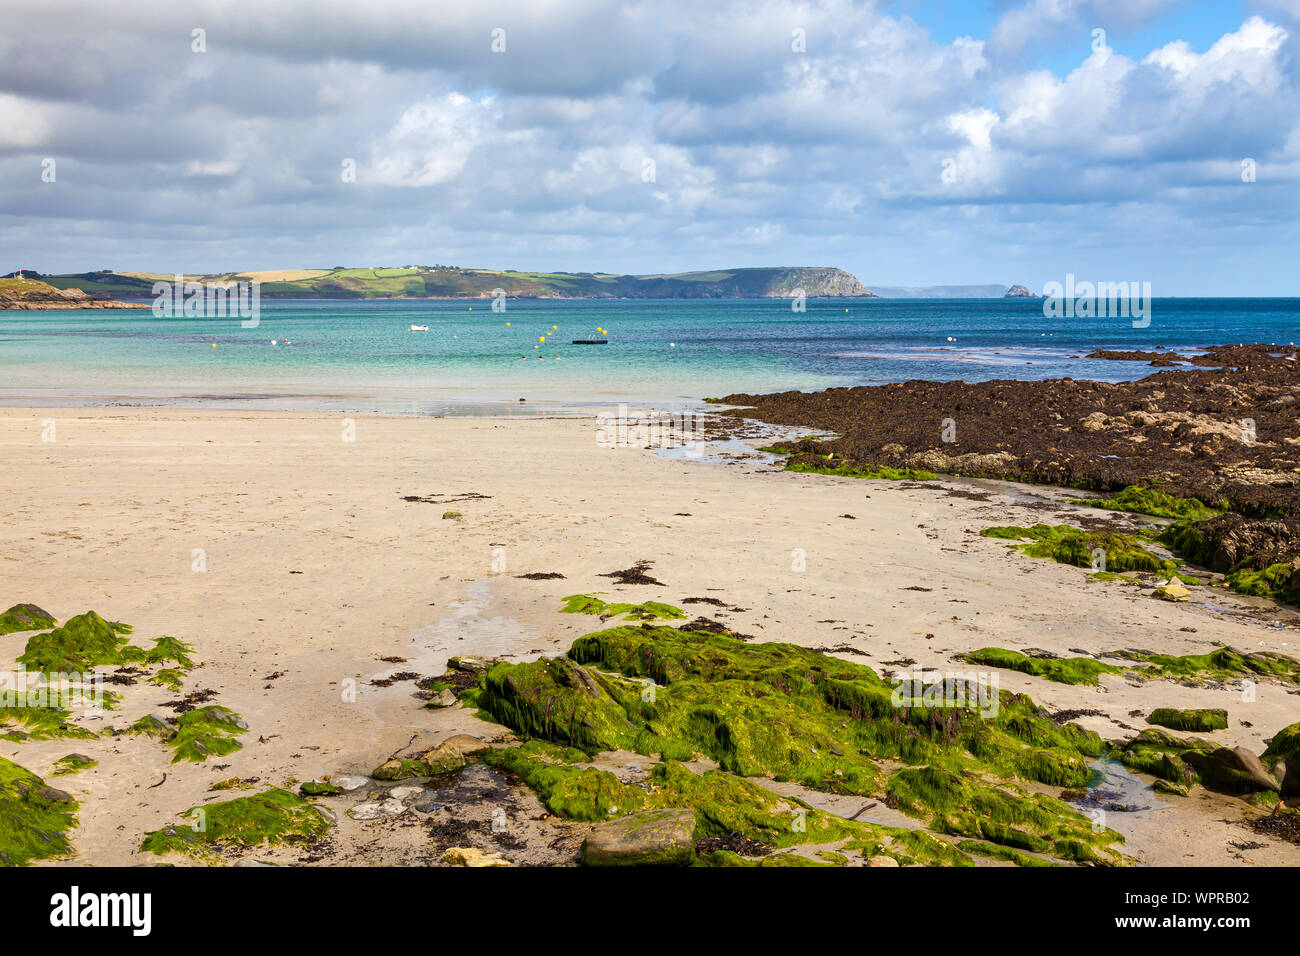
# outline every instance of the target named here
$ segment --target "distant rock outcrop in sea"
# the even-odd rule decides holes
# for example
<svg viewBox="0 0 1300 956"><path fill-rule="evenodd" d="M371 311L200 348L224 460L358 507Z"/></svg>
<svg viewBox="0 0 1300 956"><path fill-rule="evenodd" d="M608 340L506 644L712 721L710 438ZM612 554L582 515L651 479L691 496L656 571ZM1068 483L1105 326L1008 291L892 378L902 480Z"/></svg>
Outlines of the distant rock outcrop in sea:
<svg viewBox="0 0 1300 956"><path fill-rule="evenodd" d="M1003 298L1042 298L1039 295L1023 285L1017 284L1010 287L1005 294Z"/></svg>

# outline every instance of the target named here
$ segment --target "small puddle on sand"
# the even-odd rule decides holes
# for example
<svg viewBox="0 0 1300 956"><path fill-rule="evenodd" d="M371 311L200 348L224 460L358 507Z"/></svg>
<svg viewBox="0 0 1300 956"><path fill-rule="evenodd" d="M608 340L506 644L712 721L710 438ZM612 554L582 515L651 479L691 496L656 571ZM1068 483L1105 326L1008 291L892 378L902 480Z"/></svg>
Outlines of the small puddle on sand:
<svg viewBox="0 0 1300 956"><path fill-rule="evenodd" d="M484 613L492 603L491 585L486 580L470 584L465 599L449 603L450 613L431 624L416 629L411 640L412 654L408 659L371 676L369 680L384 679L403 672L416 672L425 677L441 675L446 672L448 658L456 656L474 656L488 658L513 658L525 654L528 649L536 645L537 635L512 618L501 616L485 617Z"/></svg>
<svg viewBox="0 0 1300 956"><path fill-rule="evenodd" d="M1104 757L1093 763L1092 768L1099 776L1087 787L1083 798L1067 801L1100 825L1116 831L1125 837L1126 844L1118 849L1130 854L1142 847L1140 842L1132 842L1140 824L1147 820L1152 813L1170 809L1173 805L1160 799L1152 788L1118 761Z"/></svg>

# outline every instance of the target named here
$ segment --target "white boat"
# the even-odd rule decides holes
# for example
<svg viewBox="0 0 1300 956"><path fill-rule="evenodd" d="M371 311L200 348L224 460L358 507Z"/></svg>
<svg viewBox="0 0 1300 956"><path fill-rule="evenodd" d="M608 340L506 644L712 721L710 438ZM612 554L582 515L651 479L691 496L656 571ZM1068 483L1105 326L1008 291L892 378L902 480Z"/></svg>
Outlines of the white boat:
<svg viewBox="0 0 1300 956"><path fill-rule="evenodd" d="M417 325L414 324L410 325L410 332L427 332L429 329L427 325Z"/></svg>

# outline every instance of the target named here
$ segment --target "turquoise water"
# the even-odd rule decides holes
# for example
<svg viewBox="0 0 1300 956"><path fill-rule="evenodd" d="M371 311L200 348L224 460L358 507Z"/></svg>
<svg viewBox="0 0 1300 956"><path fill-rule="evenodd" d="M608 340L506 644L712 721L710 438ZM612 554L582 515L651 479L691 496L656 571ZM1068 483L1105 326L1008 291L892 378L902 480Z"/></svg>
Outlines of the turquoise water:
<svg viewBox="0 0 1300 956"><path fill-rule="evenodd" d="M981 299L977 300L809 300L806 313L793 313L788 300L511 301L504 313L492 313L489 301L263 301L258 328L242 329L237 318L157 318L149 311L0 312L0 402L8 405L153 404L340 408L432 414L464 412L485 404L528 401L574 406L622 401L691 406L706 395L930 379L1045 378L1067 376L1118 380L1150 374L1146 365L1080 359L1090 348L1190 348L1227 342L1290 342L1300 335L1300 299L1156 299L1149 328L1135 329L1126 318L1047 319L1038 301ZM598 337L597 327L608 331L608 346L572 346L573 338ZM412 323L430 326L427 334L408 331Z"/></svg>

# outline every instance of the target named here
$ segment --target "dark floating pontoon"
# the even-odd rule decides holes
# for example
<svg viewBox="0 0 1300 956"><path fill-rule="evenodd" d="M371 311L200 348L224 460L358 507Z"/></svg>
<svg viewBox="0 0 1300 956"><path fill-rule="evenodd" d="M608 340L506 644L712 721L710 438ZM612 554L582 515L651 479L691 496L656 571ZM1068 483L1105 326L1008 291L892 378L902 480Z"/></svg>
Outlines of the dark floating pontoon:
<svg viewBox="0 0 1300 956"><path fill-rule="evenodd" d="M608 344L608 340L606 339L597 340L591 339L579 339L575 340L572 340L572 344L579 345L601 345Z"/></svg>

